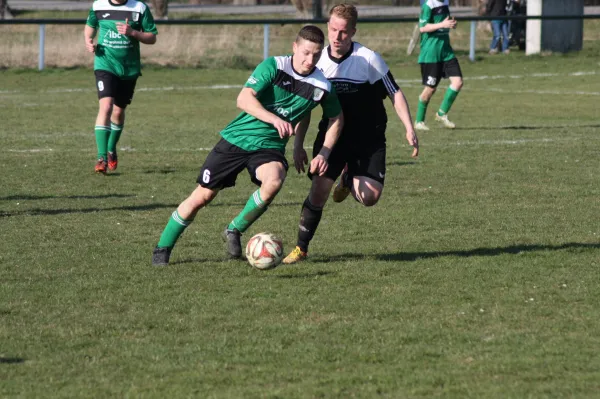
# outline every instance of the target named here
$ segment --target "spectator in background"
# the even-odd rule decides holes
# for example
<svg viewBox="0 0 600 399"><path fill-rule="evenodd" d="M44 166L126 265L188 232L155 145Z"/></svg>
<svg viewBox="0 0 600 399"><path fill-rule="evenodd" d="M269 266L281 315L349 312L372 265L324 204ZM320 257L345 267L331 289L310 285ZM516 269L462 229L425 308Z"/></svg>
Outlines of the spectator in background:
<svg viewBox="0 0 600 399"><path fill-rule="evenodd" d="M509 54L510 50L508 49L509 41L509 26L507 20L492 20L491 23L492 26L493 36L490 46L489 54L498 54L498 45L501 39L502 47L502 52L505 54ZM507 0L488 0L486 7L486 14L491 17L503 17L507 15L506 7L507 5Z"/></svg>

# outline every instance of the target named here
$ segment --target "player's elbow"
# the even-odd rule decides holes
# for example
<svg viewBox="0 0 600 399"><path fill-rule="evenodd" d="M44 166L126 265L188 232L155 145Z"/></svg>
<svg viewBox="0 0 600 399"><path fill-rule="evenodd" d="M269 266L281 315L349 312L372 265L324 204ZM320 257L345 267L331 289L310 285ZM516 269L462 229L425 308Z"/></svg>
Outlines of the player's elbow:
<svg viewBox="0 0 600 399"><path fill-rule="evenodd" d="M426 33L427 31L425 25L424 27L420 27L419 29L420 33Z"/></svg>
<svg viewBox="0 0 600 399"><path fill-rule="evenodd" d="M245 110L245 103L246 105L245 94L243 90L240 92L237 98L236 103L237 108L242 109L240 110Z"/></svg>
<svg viewBox="0 0 600 399"><path fill-rule="evenodd" d="M150 36L147 41L146 44L150 45L154 45L157 41L157 36L153 34L153 35Z"/></svg>
<svg viewBox="0 0 600 399"><path fill-rule="evenodd" d="M337 122L338 124L338 128L341 130L343 128L344 124L344 119L343 112L340 112L336 117L330 118L330 124L336 123Z"/></svg>

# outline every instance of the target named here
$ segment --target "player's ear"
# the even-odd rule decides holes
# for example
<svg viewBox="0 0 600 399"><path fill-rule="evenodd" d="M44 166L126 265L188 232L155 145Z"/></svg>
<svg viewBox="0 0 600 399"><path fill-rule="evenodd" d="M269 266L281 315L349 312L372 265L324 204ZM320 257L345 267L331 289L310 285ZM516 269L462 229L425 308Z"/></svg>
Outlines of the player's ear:
<svg viewBox="0 0 600 399"><path fill-rule="evenodd" d="M297 51L297 46L298 46L296 41L294 41L293 44L293 53L295 54Z"/></svg>

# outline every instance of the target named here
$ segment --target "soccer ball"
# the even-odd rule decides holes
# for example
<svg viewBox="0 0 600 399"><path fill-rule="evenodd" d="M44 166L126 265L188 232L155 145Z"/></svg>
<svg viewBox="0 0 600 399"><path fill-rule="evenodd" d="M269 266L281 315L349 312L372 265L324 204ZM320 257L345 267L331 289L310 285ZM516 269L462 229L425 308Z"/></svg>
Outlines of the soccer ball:
<svg viewBox="0 0 600 399"><path fill-rule="evenodd" d="M260 270L266 270L274 268L281 263L283 256L283 245L282 240L271 234L263 232L255 235L249 240L246 246L246 257L251 266Z"/></svg>

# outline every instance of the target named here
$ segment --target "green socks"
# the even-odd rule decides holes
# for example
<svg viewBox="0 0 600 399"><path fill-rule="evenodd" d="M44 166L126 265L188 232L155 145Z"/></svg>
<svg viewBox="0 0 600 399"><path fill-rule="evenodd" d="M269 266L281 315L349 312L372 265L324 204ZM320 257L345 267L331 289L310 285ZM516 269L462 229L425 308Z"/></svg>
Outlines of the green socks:
<svg viewBox="0 0 600 399"><path fill-rule="evenodd" d="M454 90L450 85L447 90L442 103L438 112L438 115L442 116L448 113L451 107L459 93L459 91Z"/></svg>
<svg viewBox="0 0 600 399"><path fill-rule="evenodd" d="M427 109L428 105L428 102L423 102L419 96L419 98L418 107L416 117L416 122L424 122Z"/></svg>
<svg viewBox="0 0 600 399"><path fill-rule="evenodd" d="M241 233L245 232L252 224L255 221L266 211L268 206L260 197L260 190L256 190L250 197L241 213L236 216L228 226L229 230L237 229Z"/></svg>
<svg viewBox="0 0 600 399"><path fill-rule="evenodd" d="M176 242L186 228L192 221L187 221L180 217L176 209L172 214L170 219L160 237L157 247L162 248L173 248Z"/></svg>
<svg viewBox="0 0 600 399"><path fill-rule="evenodd" d="M108 152L112 153L116 152L116 147L121 135L124 126L122 125L118 125L114 123L111 122L110 131L110 135L108 141Z"/></svg>
<svg viewBox="0 0 600 399"><path fill-rule="evenodd" d="M108 126L95 126L95 135L98 153L98 159L103 158L105 161L107 158L107 147L109 138L111 131Z"/></svg>

